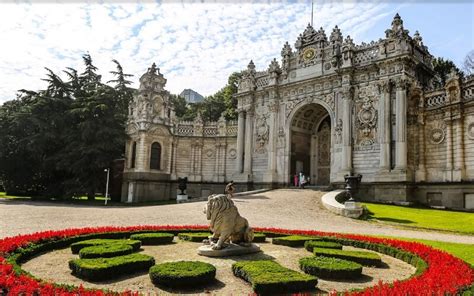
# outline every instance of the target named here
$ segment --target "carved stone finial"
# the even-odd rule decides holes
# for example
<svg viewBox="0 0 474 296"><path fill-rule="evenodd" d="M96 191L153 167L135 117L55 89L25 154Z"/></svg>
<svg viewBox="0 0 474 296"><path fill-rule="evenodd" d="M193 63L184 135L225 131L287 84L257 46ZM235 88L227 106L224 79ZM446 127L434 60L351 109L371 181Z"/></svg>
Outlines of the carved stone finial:
<svg viewBox="0 0 474 296"><path fill-rule="evenodd" d="M269 66L268 71L270 73L274 73L279 74L281 73L281 69L279 64L277 60L274 58L271 62Z"/></svg>
<svg viewBox="0 0 474 296"><path fill-rule="evenodd" d="M148 69L148 73L151 74L156 74L157 72L157 68L155 63L153 62L152 66L149 68ZM159 73L159 68L158 71Z"/></svg>
<svg viewBox="0 0 474 296"><path fill-rule="evenodd" d="M336 25L332 32L330 36L330 42L333 44L338 43L342 43L343 39L341 32L337 25Z"/></svg>
<svg viewBox="0 0 474 296"><path fill-rule="evenodd" d="M391 24L391 29L389 29L385 31L386 35L386 38L394 38L407 37L408 35L408 30L404 30L403 25L403 21L398 13L397 12Z"/></svg>
<svg viewBox="0 0 474 296"><path fill-rule="evenodd" d="M255 71L255 65L253 61L254 60L251 60L248 65L247 67L248 71L253 72Z"/></svg>
<svg viewBox="0 0 474 296"><path fill-rule="evenodd" d="M291 47L288 42L286 42L283 47L281 53L282 57L286 57L291 55L292 51Z"/></svg>
<svg viewBox="0 0 474 296"><path fill-rule="evenodd" d="M414 33L413 39L416 45L421 46L419 47L424 47L422 40L422 38L419 33L418 30Z"/></svg>

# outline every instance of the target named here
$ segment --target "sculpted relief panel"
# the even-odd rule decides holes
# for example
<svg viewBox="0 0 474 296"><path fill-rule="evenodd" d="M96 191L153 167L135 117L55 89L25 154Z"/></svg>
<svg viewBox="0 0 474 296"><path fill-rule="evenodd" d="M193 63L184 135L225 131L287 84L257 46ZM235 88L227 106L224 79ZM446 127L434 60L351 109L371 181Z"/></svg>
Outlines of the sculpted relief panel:
<svg viewBox="0 0 474 296"><path fill-rule="evenodd" d="M376 97L377 93L375 87L371 86L367 86L359 89L358 95L356 99L355 105L355 109L356 121L355 119L356 128L357 144L363 146L369 146L374 144L376 140L376 132L378 112L374 106L376 103Z"/></svg>

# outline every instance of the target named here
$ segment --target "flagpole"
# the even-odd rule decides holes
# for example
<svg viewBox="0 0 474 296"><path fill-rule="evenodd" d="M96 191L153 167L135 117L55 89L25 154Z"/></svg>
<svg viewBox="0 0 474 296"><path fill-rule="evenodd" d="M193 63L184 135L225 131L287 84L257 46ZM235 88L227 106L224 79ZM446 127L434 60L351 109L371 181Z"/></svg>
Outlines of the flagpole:
<svg viewBox="0 0 474 296"><path fill-rule="evenodd" d="M313 0L311 0L311 26L313 26Z"/></svg>

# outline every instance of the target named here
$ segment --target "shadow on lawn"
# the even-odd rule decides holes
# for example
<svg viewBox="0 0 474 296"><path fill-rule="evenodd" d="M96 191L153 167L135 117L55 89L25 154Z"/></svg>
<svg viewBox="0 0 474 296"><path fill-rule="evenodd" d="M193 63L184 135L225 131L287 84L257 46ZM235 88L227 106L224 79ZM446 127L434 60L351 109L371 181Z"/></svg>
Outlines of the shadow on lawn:
<svg viewBox="0 0 474 296"><path fill-rule="evenodd" d="M370 217L373 219L382 221L387 222L395 223L406 224L413 224L414 222L410 220L403 219L399 219L386 217Z"/></svg>

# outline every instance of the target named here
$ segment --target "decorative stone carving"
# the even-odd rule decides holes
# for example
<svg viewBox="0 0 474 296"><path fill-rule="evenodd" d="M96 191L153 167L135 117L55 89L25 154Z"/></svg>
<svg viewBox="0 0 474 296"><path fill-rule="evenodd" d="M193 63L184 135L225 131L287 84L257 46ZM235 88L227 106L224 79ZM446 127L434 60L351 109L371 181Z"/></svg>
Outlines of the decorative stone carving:
<svg viewBox="0 0 474 296"><path fill-rule="evenodd" d="M446 127L445 123L439 121L435 123L435 124L429 132L429 138L432 144L440 144L444 142L446 135Z"/></svg>
<svg viewBox="0 0 474 296"><path fill-rule="evenodd" d="M256 119L256 133L257 131L256 138L256 143L255 152L260 153L265 153L266 151L265 146L268 140L269 132L269 127L266 121L266 115L262 115Z"/></svg>
<svg viewBox="0 0 474 296"><path fill-rule="evenodd" d="M207 149L205 152L206 159L207 158L209 159L213 157L214 153L215 152L211 149Z"/></svg>
<svg viewBox="0 0 474 296"><path fill-rule="evenodd" d="M336 144L341 144L342 142L342 135L343 123L342 119L338 119L338 121L334 129L335 131L335 140Z"/></svg>
<svg viewBox="0 0 474 296"><path fill-rule="evenodd" d="M474 140L474 122L470 122L472 123L468 124L467 129L467 135L469 139Z"/></svg>
<svg viewBox="0 0 474 296"><path fill-rule="evenodd" d="M272 78L276 78L281 72L281 69L279 64L276 59L275 57L271 62L268 69L268 73L270 73L270 77Z"/></svg>
<svg viewBox="0 0 474 296"><path fill-rule="evenodd" d="M373 129L376 127L377 121L377 110L373 107L372 102L369 97L365 97L362 104L361 108L358 113L357 116L359 123L359 128L362 132L365 137L368 137Z"/></svg>
<svg viewBox="0 0 474 296"><path fill-rule="evenodd" d="M236 159L237 153L236 149L232 149L234 148L230 149L229 149L228 153L228 157L231 159Z"/></svg>
<svg viewBox="0 0 474 296"><path fill-rule="evenodd" d="M254 237L253 231L250 227L248 221L240 215L232 200L223 194L213 194L208 197L208 201L204 210L208 220L210 221L210 230L214 233L209 239L209 244L213 250L219 250L226 247L229 240L233 243L249 247Z"/></svg>
<svg viewBox="0 0 474 296"><path fill-rule="evenodd" d="M304 101L304 98L300 98L302 99L297 99L289 101L286 104L286 117L288 118L293 109L302 102Z"/></svg>

